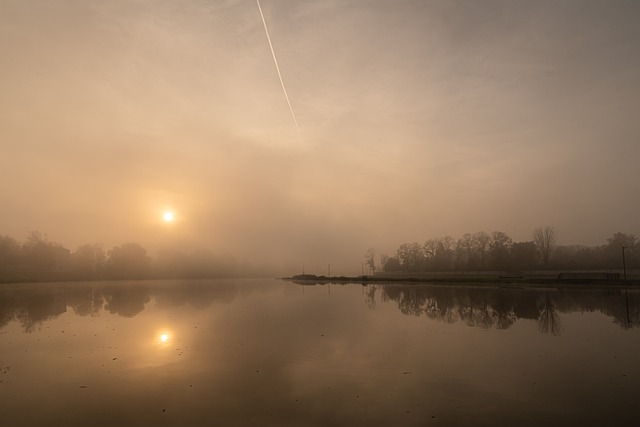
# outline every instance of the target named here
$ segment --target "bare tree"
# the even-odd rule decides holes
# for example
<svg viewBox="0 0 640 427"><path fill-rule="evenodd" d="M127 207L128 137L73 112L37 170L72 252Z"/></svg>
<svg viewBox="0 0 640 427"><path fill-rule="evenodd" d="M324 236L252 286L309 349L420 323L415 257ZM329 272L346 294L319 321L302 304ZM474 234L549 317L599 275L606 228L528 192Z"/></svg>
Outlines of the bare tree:
<svg viewBox="0 0 640 427"><path fill-rule="evenodd" d="M458 241L458 247L461 253L465 254L467 267L468 269L471 268L473 261L473 253L475 249L475 245L474 236L470 233L465 233Z"/></svg>
<svg viewBox="0 0 640 427"><path fill-rule="evenodd" d="M22 251L26 264L33 270L41 272L50 272L62 269L62 265L66 260L69 254L68 250L64 248L59 244L48 239L46 234L41 233L38 231L32 231L22 246Z"/></svg>
<svg viewBox="0 0 640 427"><path fill-rule="evenodd" d="M427 262L429 266L435 270L437 269L436 258L437 253L438 249L438 239L429 239L424 243L423 248L423 252L425 257L425 261Z"/></svg>
<svg viewBox="0 0 640 427"><path fill-rule="evenodd" d="M386 254L380 254L379 257L380 265L383 270L386 271L386 265L390 258L390 256Z"/></svg>
<svg viewBox="0 0 640 427"><path fill-rule="evenodd" d="M533 236L533 240L537 248L540 253L545 267L548 266L549 259L552 252L556 245L557 241L557 230L553 227L548 226L544 227L539 227L534 230L532 236Z"/></svg>
<svg viewBox="0 0 640 427"><path fill-rule="evenodd" d="M105 266L111 278L118 279L137 279L146 278L150 271L150 265L151 259L147 254L147 250L137 243L126 243L109 251L109 257L106 262Z"/></svg>
<svg viewBox="0 0 640 427"><path fill-rule="evenodd" d="M4 267L14 266L17 264L20 254L20 244L16 240L9 236L0 235L0 270Z"/></svg>
<svg viewBox="0 0 640 427"><path fill-rule="evenodd" d="M423 246L416 242L411 243L402 243L397 250L397 258L401 265L404 271L418 271L424 263L425 256Z"/></svg>
<svg viewBox="0 0 640 427"><path fill-rule="evenodd" d="M376 265L375 264L375 260L376 252L374 248L369 248L366 252L364 258L365 256L365 262L368 266L373 274L375 274Z"/></svg>
<svg viewBox="0 0 640 427"><path fill-rule="evenodd" d="M95 278L101 270L106 259L104 251L100 245L96 244L84 244L77 249L70 257L70 270L84 278Z"/></svg>
<svg viewBox="0 0 640 427"><path fill-rule="evenodd" d="M552 302L549 294L547 294L541 308L539 309L538 326L540 333L557 336L561 334L563 329L560 318L554 305Z"/></svg>
<svg viewBox="0 0 640 427"><path fill-rule="evenodd" d="M494 268L503 269L507 268L512 243L512 239L504 232L498 231L494 231L491 235L489 246L491 258Z"/></svg>
<svg viewBox="0 0 640 427"><path fill-rule="evenodd" d="M481 259L481 266L484 270L485 266L485 257L487 250L491 238L485 231L481 231L473 234L473 239L477 250L480 255Z"/></svg>
<svg viewBox="0 0 640 427"><path fill-rule="evenodd" d="M436 268L438 270L449 271L451 267L454 255L454 244L455 240L449 236L445 236L437 240L438 241L435 260Z"/></svg>

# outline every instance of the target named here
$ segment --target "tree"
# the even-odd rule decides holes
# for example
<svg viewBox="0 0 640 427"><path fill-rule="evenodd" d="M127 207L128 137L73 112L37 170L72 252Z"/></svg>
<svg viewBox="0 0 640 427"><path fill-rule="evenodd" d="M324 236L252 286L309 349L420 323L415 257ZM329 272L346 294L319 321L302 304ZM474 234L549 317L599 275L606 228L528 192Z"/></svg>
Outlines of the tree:
<svg viewBox="0 0 640 427"><path fill-rule="evenodd" d="M106 257L103 248L97 244L86 244L79 247L70 257L70 270L74 273L84 278L97 278L104 265Z"/></svg>
<svg viewBox="0 0 640 427"><path fill-rule="evenodd" d="M384 271L387 272L402 271L402 266L400 262L397 257L388 257L383 265Z"/></svg>
<svg viewBox="0 0 640 427"><path fill-rule="evenodd" d="M365 262L373 274L375 274L376 264L375 265L375 260L376 252L374 248L369 248L366 252L364 256L365 260Z"/></svg>
<svg viewBox="0 0 640 427"><path fill-rule="evenodd" d="M437 269L437 262L436 262L438 247L438 240L434 239L429 239L424 243L423 248L424 259L427 265L426 268L431 268L435 270Z"/></svg>
<svg viewBox="0 0 640 427"><path fill-rule="evenodd" d="M458 263L461 263L463 259L466 263L466 268L471 269L473 262L473 254L475 247L474 237L471 233L466 233L458 240L456 250L458 253Z"/></svg>
<svg viewBox="0 0 640 427"><path fill-rule="evenodd" d="M638 251L640 243L635 235L621 232L615 232L613 236L607 239L607 245L604 246L604 261L609 268L614 267L618 269L622 262L622 247L625 247L625 258L627 268L636 268L637 265Z"/></svg>
<svg viewBox="0 0 640 427"><path fill-rule="evenodd" d="M556 246L557 240L557 232L555 228L550 226L544 227L539 227L533 230L533 240L542 258L543 264L547 268L551 254Z"/></svg>
<svg viewBox="0 0 640 427"><path fill-rule="evenodd" d="M511 252L512 264L515 269L522 270L526 270L531 269L535 266L536 262L536 247L535 243L531 241L532 242L514 242L511 247Z"/></svg>
<svg viewBox="0 0 640 427"><path fill-rule="evenodd" d="M486 266L485 260L486 258L486 252L491 238L485 231L481 231L474 234L473 237L474 244L480 256L481 262L481 267L484 269Z"/></svg>
<svg viewBox="0 0 640 427"><path fill-rule="evenodd" d="M32 231L29 235L22 247L22 251L26 266L33 271L40 273L48 273L54 271L60 271L64 269L67 259L69 255L69 251L56 242L49 241L46 235L36 231Z"/></svg>
<svg viewBox="0 0 640 427"><path fill-rule="evenodd" d="M386 265L390 257L386 254L381 254L380 253L379 258L380 265L383 270L383 271L387 271L386 269Z"/></svg>
<svg viewBox="0 0 640 427"><path fill-rule="evenodd" d="M627 248L635 248L638 244L638 239L635 235L621 232L615 232L613 236L607 239L607 246L615 248L619 248L623 246Z"/></svg>
<svg viewBox="0 0 640 427"><path fill-rule="evenodd" d="M425 242L424 249L425 257L435 271L445 271L450 269L454 253L454 240L451 236L446 236L439 239L431 239Z"/></svg>
<svg viewBox="0 0 640 427"><path fill-rule="evenodd" d="M494 268L502 269L506 268L509 257L512 241L510 237L506 233L499 231L494 231L491 236L491 240L489 246L492 261Z"/></svg>
<svg viewBox="0 0 640 427"><path fill-rule="evenodd" d="M17 266L16 265L18 262L20 254L20 246L16 240L9 236L0 236L0 269Z"/></svg>
<svg viewBox="0 0 640 427"><path fill-rule="evenodd" d="M114 247L109 253L109 259L107 260L106 267L108 273L112 278L121 279L138 279L147 277L149 273L151 258L147 255L147 251L140 245L136 243L126 243L119 247Z"/></svg>
<svg viewBox="0 0 640 427"><path fill-rule="evenodd" d="M405 243L401 244L397 251L397 257L404 271L415 271L419 270L424 262L424 253L422 245L416 242L412 243Z"/></svg>
<svg viewBox="0 0 640 427"><path fill-rule="evenodd" d="M20 245L16 240L8 236L0 236L0 282L10 281L10 280L15 279L16 272L19 268L20 260ZM0 326L2 323L0 319ZM0 318L2 317L0 312Z"/></svg>

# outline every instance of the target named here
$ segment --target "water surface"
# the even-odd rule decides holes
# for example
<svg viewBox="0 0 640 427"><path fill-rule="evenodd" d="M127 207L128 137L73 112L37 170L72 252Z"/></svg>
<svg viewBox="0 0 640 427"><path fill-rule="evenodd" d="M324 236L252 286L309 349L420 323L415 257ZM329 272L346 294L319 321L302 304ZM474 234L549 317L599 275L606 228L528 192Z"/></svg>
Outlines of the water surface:
<svg viewBox="0 0 640 427"><path fill-rule="evenodd" d="M640 384L640 314L640 297L637 291L478 288L461 286L407 285L325 285L307 286L275 280L162 281L0 285L0 417L5 425L188 426L211 425L421 425L597 425L629 424L636 419L636 394Z"/></svg>

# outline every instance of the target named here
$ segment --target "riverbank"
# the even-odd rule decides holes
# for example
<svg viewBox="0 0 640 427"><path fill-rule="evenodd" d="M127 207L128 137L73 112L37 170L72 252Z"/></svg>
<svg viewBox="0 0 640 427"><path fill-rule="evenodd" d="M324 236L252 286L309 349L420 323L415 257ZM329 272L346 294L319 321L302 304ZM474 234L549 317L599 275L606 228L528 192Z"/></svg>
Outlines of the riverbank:
<svg viewBox="0 0 640 427"><path fill-rule="evenodd" d="M616 287L633 287L640 286L640 280L635 278L626 280L620 279L614 279L590 278L586 277L578 278L545 277L509 276L457 276L453 275L443 276L335 276L328 277L323 275L301 274L281 279L304 285L323 284L335 283L340 284L353 283L364 284L448 284L471 285L526 286L548 286L559 287L563 286Z"/></svg>

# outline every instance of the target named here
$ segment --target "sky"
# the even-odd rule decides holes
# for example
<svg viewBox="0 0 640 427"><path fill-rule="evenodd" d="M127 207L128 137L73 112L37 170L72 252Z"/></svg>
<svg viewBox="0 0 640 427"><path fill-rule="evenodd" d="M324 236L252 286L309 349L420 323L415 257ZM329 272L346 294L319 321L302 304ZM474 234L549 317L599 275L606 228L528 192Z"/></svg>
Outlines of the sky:
<svg viewBox="0 0 640 427"><path fill-rule="evenodd" d="M152 256L161 248L207 248L216 253L230 253L240 260L298 267L331 265L334 274L359 272L367 247L392 255L401 243L482 231L505 231L516 241L530 240L534 227L555 226L560 244L601 244L617 230L640 235L640 198L636 189L640 178L640 1L357 0L264 0L260 3L297 127L284 95L257 4L254 0L110 0L0 0L0 233L23 240L35 229L72 250L85 243L101 243L106 249L131 241L144 245ZM173 210L176 221L164 223L163 211Z"/></svg>

